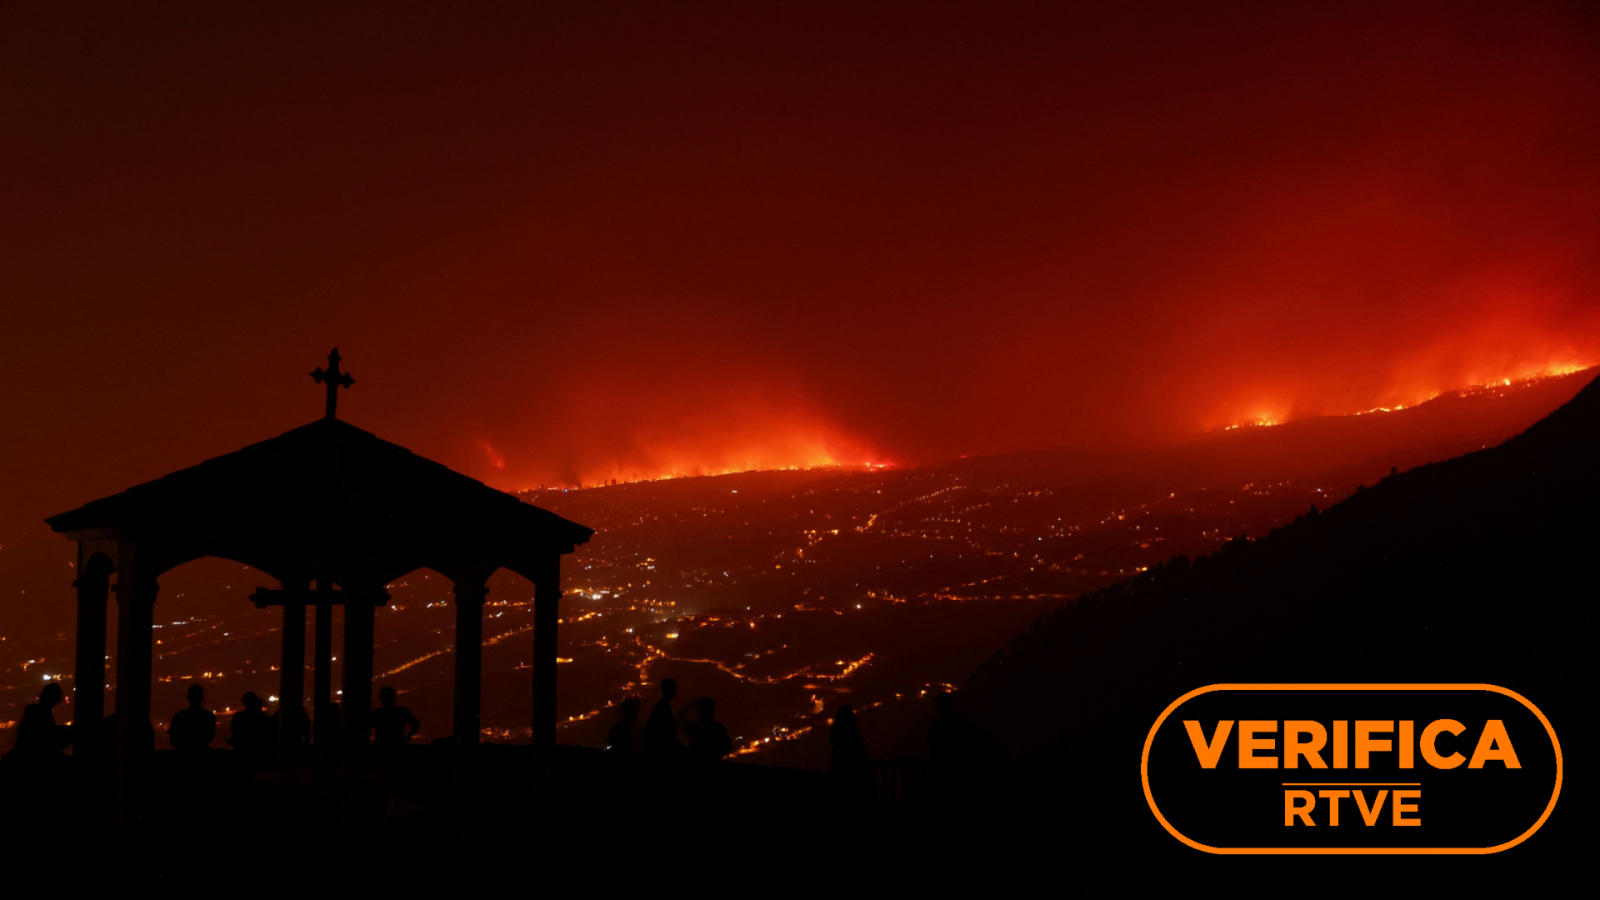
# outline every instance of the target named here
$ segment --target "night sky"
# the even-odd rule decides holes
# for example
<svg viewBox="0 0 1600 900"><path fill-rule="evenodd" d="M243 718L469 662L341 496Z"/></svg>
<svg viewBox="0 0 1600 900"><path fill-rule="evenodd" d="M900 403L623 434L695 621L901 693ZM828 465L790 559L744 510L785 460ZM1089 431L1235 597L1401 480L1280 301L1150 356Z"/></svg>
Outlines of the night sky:
<svg viewBox="0 0 1600 900"><path fill-rule="evenodd" d="M40 528L41 517L302 424L322 414L322 391L306 375L336 343L358 384L340 400L349 421L502 488L825 462L900 462L1040 446L1154 441L1246 419L1274 419L1413 402L1439 389L1600 360L1600 17L1586 4L1330 4L770 4L573 4L565 11L491 13L448 4L198 5L113 9L7 4L0 20L0 529Z"/></svg>

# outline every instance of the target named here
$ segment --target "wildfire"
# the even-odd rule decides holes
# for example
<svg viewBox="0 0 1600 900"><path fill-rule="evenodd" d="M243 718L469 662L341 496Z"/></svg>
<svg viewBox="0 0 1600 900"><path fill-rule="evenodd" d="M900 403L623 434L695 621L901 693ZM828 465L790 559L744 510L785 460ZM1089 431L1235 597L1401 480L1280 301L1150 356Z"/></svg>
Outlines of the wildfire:
<svg viewBox="0 0 1600 900"><path fill-rule="evenodd" d="M1259 416L1254 418L1236 422L1230 425L1223 426L1221 430L1228 431L1249 428L1257 428L1274 427L1282 423L1281 419L1265 416Z"/></svg>
<svg viewBox="0 0 1600 900"><path fill-rule="evenodd" d="M635 361L631 371L574 386L557 403L539 410L538 428L495 442L503 450L504 469L490 456L490 476L520 482L514 488L574 488L765 471L793 471L834 468L871 469L892 465L870 441L829 413L800 382L775 376L767 360L752 360L730 367L717 363L715 379L684 374L681 348L668 358ZM552 432L566 437L559 445L547 442Z"/></svg>
<svg viewBox="0 0 1600 900"><path fill-rule="evenodd" d="M844 472L874 471L898 468L896 463L869 461L849 462L825 458L819 461L782 465L751 464L741 467L714 468L701 465L685 465L654 474L640 474L636 468L626 477L610 476L594 477L586 476L575 485L557 490L579 490L616 484L638 484L688 478L721 476L759 472L838 470ZM524 490L538 490L551 489L546 484Z"/></svg>
<svg viewBox="0 0 1600 900"><path fill-rule="evenodd" d="M1355 416L1395 412L1412 408L1445 395L1466 396L1531 387L1547 380L1574 374L1590 368L1596 364L1569 361L1541 366L1520 368L1515 372L1462 387L1446 390L1437 390L1414 396L1402 402L1395 402L1346 413ZM1291 419L1285 415L1257 414L1213 429L1223 431L1277 426Z"/></svg>

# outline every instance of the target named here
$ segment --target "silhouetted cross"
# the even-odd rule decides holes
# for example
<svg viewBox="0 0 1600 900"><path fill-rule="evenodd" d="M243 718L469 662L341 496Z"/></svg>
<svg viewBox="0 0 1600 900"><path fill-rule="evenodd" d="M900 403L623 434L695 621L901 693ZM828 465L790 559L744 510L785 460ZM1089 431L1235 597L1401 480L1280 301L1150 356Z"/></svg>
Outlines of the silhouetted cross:
<svg viewBox="0 0 1600 900"><path fill-rule="evenodd" d="M355 383L352 376L339 370L339 365L341 358L336 347L328 355L328 370L319 368L310 373L313 380L326 385L326 396L325 417L331 419L336 417L337 395L338 387L348 388Z"/></svg>

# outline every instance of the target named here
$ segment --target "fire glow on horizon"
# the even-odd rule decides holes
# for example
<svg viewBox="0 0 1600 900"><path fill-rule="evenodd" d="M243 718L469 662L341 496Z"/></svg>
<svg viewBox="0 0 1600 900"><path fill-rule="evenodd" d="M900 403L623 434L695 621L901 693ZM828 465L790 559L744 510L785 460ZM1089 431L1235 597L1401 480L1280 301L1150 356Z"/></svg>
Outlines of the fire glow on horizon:
<svg viewBox="0 0 1600 900"><path fill-rule="evenodd" d="M520 486L517 490L564 490L756 472L821 470L864 471L900 468L903 464L869 451L861 441L844 438L837 429L825 430L812 423L766 422L775 430L743 445L736 439L723 442L709 436L693 443L687 437L666 441L662 448L637 460L607 460L584 466L556 481ZM1342 413L1298 412L1293 405L1258 404L1255 412L1206 429L1209 433L1273 427L1304 419L1330 415L1358 416L1407 410L1447 394L1463 396L1512 388L1529 387L1549 379L1574 374L1592 367L1592 363L1569 361L1518 367L1512 372L1466 385L1407 395L1405 400ZM494 468L504 471L506 458L485 441L482 447Z"/></svg>
<svg viewBox="0 0 1600 900"><path fill-rule="evenodd" d="M219 9L180 28L142 5L41 11L8 23L23 54L0 104L13 127L2 142L8 275L7 432L1 463L0 534L38 528L39 518L253 442L318 415L324 398L304 374L336 343L359 384L341 396L339 415L367 431L503 490L772 469L929 461L1066 447L1119 451L1187 440L1210 429L1409 407L1447 389L1537 375L1554 362L1600 361L1600 166L1599 67L1587 8L1572 4L1260 4L1225 12L1168 0L1155 4L959 4L934 14L890 4L626 15L592 3L554 23L533 3L458 18L399 3L377 34L365 15L324 16L312 41L292 10Z"/></svg>
<svg viewBox="0 0 1600 900"><path fill-rule="evenodd" d="M1592 368L1596 363L1564 362L1519 367L1512 373L1473 382L1463 387L1432 390L1426 393L1408 395L1408 399L1336 415L1364 415L1395 412L1415 407L1448 394L1463 396L1504 388L1532 386L1548 379L1570 375ZM1294 415L1290 410L1282 409L1271 412L1258 412L1233 419L1231 423L1211 427L1210 431L1229 431L1253 428L1273 427L1303 418L1311 418L1317 415Z"/></svg>
<svg viewBox="0 0 1600 900"><path fill-rule="evenodd" d="M792 455L755 450L750 452L722 454L712 461L699 461L686 457L675 458L655 469L616 462L602 464L583 471L578 480L579 487L604 485L610 483L631 483L734 474L761 471L798 471L834 468L852 470L892 468L892 463L859 457L837 456L824 450Z"/></svg>
<svg viewBox="0 0 1600 900"><path fill-rule="evenodd" d="M582 481L576 485L558 486L540 485L522 490L578 490L615 484L632 484L701 477L710 477L759 472L792 471L812 471L828 469L836 469L842 471L873 471L899 468L897 464L890 462L850 461L827 459L782 465L752 465L719 469L697 466L669 470L653 475L640 474L636 468L629 477L610 476L592 481Z"/></svg>
<svg viewBox="0 0 1600 900"><path fill-rule="evenodd" d="M898 464L870 447L865 441L846 435L843 430L817 417L729 417L729 424L713 422L684 423L675 433L657 425L627 441L634 452L627 457L596 453L591 460L568 466L553 479L521 487L525 489L569 489L765 471L802 471L828 469L855 471L895 468Z"/></svg>

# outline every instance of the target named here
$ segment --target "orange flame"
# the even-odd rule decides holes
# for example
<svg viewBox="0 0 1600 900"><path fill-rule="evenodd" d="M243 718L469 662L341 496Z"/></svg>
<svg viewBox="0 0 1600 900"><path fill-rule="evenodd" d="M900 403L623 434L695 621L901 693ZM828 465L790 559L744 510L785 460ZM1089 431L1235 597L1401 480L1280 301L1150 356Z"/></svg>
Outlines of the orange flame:
<svg viewBox="0 0 1600 900"><path fill-rule="evenodd" d="M1469 393L1498 386L1503 387L1532 384L1551 378L1569 375L1589 369L1597 364L1567 359L1556 362L1519 365L1499 374L1467 384L1444 388L1422 387L1426 379L1414 378L1404 383L1408 386L1398 391L1403 399L1389 398L1370 408L1331 414L1358 415L1393 412L1411 408L1448 393ZM1212 430L1232 430L1254 427L1269 427L1306 416L1291 415L1291 408L1281 412L1260 412L1235 418L1227 424L1214 426ZM1329 413L1313 413L1313 415L1325 415Z"/></svg>

